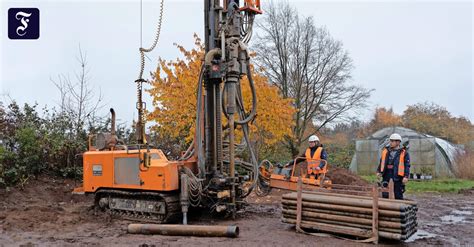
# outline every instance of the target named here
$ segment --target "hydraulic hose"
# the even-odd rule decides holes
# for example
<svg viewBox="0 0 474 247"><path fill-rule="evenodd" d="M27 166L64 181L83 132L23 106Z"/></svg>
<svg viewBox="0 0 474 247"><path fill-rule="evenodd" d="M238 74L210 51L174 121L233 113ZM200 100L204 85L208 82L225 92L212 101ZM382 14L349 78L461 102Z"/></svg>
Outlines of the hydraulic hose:
<svg viewBox="0 0 474 247"><path fill-rule="evenodd" d="M252 96L252 106L250 114L244 119L240 120L235 120L235 124L242 125L248 123L254 119L256 114L257 106L257 100L256 91L253 79L252 77L249 63L247 63L247 76L251 90ZM241 93L240 87L238 87L238 92L240 92L236 94L236 99L238 103L240 101L242 105L238 108L243 108L243 101ZM226 111L225 104L225 97L222 97L221 103L223 112L228 120L229 116ZM223 91L222 95L225 95L226 86L225 84L223 88L224 92Z"/></svg>
<svg viewBox="0 0 474 247"><path fill-rule="evenodd" d="M259 181L258 183L255 191L258 196L264 196L268 195L271 191L270 182L270 177L264 177L263 175L259 174ZM259 168L263 166L264 166L265 163L268 164L269 169L267 170L271 171L271 167L273 167L273 165L270 161L265 159L266 160L261 161Z"/></svg>
<svg viewBox="0 0 474 247"><path fill-rule="evenodd" d="M253 171L254 179L253 177L253 182L246 194L242 195L242 197L247 197L252 191L255 187L259 179L258 164L254 153L252 148L250 144L250 140L248 134L248 125L246 124L242 126L242 128L244 135L245 143L246 141L249 150L253 166L254 170Z"/></svg>
<svg viewBox="0 0 474 247"><path fill-rule="evenodd" d="M241 90L241 83L237 87L236 98L237 111L239 118L238 120L235 120L235 124L241 125L243 131L245 143L248 148L250 154L251 162L251 166L244 164L238 164L244 168L252 171L253 178L253 182L249 189L242 197L247 197L260 182L259 176L258 165L254 151L251 146L249 135L248 123L254 119L256 115L257 105L257 99L255 85L251 73L250 65L247 61L247 78L248 78L252 96L252 107L250 112L247 116L243 103L243 98ZM221 108L223 112L227 119L229 119L229 116L226 110L226 106L225 99L224 95L226 95L226 84L224 84L221 101Z"/></svg>
<svg viewBox="0 0 474 247"><path fill-rule="evenodd" d="M194 145L195 147L194 142L195 144L194 138L193 140L189 146L188 147L184 154L179 158L179 161L186 160L190 158L191 158L194 153Z"/></svg>
<svg viewBox="0 0 474 247"><path fill-rule="evenodd" d="M203 66L202 64L201 69L199 76L197 88L197 102L196 107L197 105L196 118L196 140L195 144L197 148L197 152L198 162L199 172L198 176L201 178L205 176L205 171L206 171L205 167L204 152L202 145L202 135L201 131L202 115L202 94L203 96L202 87L202 83L204 72L204 64Z"/></svg>
<svg viewBox="0 0 474 247"><path fill-rule="evenodd" d="M249 133L249 129L248 122L244 122L243 120L238 120L243 123L241 124L245 143L248 148L250 155L251 161L250 166L246 166L251 169L247 169L252 171L253 177L253 182L249 189L246 193L241 196L243 197L247 197L253 190L258 184L260 182L259 180L258 163L253 149L250 142ZM243 118L245 115L245 111L243 105L241 92L238 88L237 92L237 96L236 99L238 107L239 118ZM245 166L245 162L240 162L243 164L239 164Z"/></svg>
<svg viewBox="0 0 474 247"><path fill-rule="evenodd" d="M220 49L219 48L215 48L211 50L205 55L205 65L207 66L211 66L212 64L212 60L217 57L220 57L221 55L222 54Z"/></svg>

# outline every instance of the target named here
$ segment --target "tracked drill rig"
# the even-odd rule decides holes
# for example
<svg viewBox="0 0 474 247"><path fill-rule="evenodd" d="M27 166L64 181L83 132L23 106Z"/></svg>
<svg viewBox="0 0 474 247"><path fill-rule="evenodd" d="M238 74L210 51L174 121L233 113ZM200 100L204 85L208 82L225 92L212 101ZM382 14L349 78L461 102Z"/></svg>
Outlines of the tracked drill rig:
<svg viewBox="0 0 474 247"><path fill-rule="evenodd" d="M250 59L247 44L251 37L254 18L261 13L259 0L246 0L242 3L237 0L204 0L205 40L205 57L197 83L196 131L194 141L178 160L170 161L161 150L156 148L146 139L144 115L145 105L142 99L142 93L144 62L144 53L152 50L156 45L159 35L159 27L155 41L150 49L140 48L142 62L139 77L136 81L138 91L136 135L136 143L128 144L118 138L115 132L115 112L111 108L112 120L111 133L103 133L90 136L88 150L83 155L83 186L75 189L75 193L94 194L96 207L124 217L162 223L176 220L182 213L184 223L189 206L203 209L233 217L243 204L243 199L260 184L256 156L250 144L249 135L249 123L256 117L256 94L250 70ZM252 109L248 112L244 109L241 88L241 80L245 75L248 79L252 93ZM242 131L242 142L236 143L236 130ZM248 159L239 158L239 154L245 151ZM223 125L223 117L227 118L227 125ZM160 14L160 27L163 10Z"/></svg>

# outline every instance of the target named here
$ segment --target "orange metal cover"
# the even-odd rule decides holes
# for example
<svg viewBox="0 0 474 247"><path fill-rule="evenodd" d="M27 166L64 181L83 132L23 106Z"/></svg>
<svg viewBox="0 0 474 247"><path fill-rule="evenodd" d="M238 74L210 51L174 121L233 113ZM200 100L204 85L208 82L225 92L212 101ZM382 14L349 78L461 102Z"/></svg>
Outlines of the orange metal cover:
<svg viewBox="0 0 474 247"><path fill-rule="evenodd" d="M161 150L155 149L150 150L151 162L149 169L145 167L138 161L143 159L144 151L132 150L127 151L123 150L113 151L89 151L84 153L83 158L83 188L84 192L94 192L100 188L110 188L133 189L163 191L171 191L179 189L178 167L178 162L169 162Z"/></svg>

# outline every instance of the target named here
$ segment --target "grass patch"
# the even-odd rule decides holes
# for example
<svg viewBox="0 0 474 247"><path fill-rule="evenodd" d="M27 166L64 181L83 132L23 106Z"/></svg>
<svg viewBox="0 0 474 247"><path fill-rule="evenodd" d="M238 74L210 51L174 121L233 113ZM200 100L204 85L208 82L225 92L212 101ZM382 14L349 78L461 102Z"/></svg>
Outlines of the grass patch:
<svg viewBox="0 0 474 247"><path fill-rule="evenodd" d="M407 193L435 192L448 193L458 193L460 190L474 188L474 180L460 179L438 179L436 180L428 180L420 181L410 180L406 186ZM369 176L361 176L366 180L371 183L377 182L377 178L374 174Z"/></svg>
<svg viewBox="0 0 474 247"><path fill-rule="evenodd" d="M460 190L474 188L474 180L458 179L440 179L442 180L420 181L409 181L406 187L408 193L427 192L443 192L458 193Z"/></svg>
<svg viewBox="0 0 474 247"><path fill-rule="evenodd" d="M361 177L370 183L374 183L378 181L377 176L375 175L365 175L361 176Z"/></svg>

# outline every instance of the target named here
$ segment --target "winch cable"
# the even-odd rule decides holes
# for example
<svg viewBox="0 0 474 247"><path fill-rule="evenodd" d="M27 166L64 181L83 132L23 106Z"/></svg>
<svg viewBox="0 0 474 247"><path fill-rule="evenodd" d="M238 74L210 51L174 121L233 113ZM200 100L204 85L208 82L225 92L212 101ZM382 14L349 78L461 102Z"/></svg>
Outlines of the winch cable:
<svg viewBox="0 0 474 247"><path fill-rule="evenodd" d="M160 36L163 18L164 6L164 0L161 0L160 7L160 12L158 20L157 28L154 39L152 45L148 48L143 48L142 45L142 31L140 31L140 46L139 50L140 54L140 69L138 79L143 79L143 75L145 67L145 53L148 53L154 50L158 43ZM140 30L142 30L142 16L141 16L140 27L141 25ZM141 15L142 15L142 9L141 7L140 14Z"/></svg>
<svg viewBox="0 0 474 247"><path fill-rule="evenodd" d="M154 40L150 48L142 48L142 21L143 17L142 8L142 0L140 3L140 46L139 50L140 54L140 69L138 79L134 81L137 83L137 103L136 107L138 111L137 133L141 136L137 138L138 144L144 144L148 145L145 133L145 126L146 118L144 113L146 106L144 103L142 97L143 83L147 81L143 79L143 75L145 67L145 53L152 52L157 45L160 35L162 24L164 8L164 0L161 0L160 8L160 12L158 22L157 29Z"/></svg>

